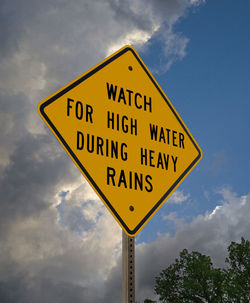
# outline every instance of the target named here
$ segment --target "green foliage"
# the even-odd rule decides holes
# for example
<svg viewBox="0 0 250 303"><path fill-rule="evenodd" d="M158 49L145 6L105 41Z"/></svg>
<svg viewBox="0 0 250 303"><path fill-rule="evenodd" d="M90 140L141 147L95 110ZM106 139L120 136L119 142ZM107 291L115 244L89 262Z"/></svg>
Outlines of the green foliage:
<svg viewBox="0 0 250 303"><path fill-rule="evenodd" d="M175 260L175 263L171 265L160 273L159 277L156 277L155 292L159 297L160 301L167 303L245 303L250 302L250 243L242 238L240 245L234 242L228 247L229 257L225 260L229 265L227 269L214 268L210 257L197 252L189 253L186 248L181 252L179 258Z"/></svg>
<svg viewBox="0 0 250 303"><path fill-rule="evenodd" d="M232 242L228 248L229 256L226 261L229 265L229 267L226 272L227 272L227 280L226 287L228 298L228 302L234 303L241 303L250 302L250 242L242 238L240 244Z"/></svg>
<svg viewBox="0 0 250 303"><path fill-rule="evenodd" d="M199 303L206 302L221 302L217 299L221 298L223 279L224 281L224 273L219 269L214 269L210 257L203 255L198 252L189 253L185 248L180 254L180 258L175 260L177 261L161 272L159 277L156 278L155 292L160 296L160 300L167 303L191 303L195 302Z"/></svg>

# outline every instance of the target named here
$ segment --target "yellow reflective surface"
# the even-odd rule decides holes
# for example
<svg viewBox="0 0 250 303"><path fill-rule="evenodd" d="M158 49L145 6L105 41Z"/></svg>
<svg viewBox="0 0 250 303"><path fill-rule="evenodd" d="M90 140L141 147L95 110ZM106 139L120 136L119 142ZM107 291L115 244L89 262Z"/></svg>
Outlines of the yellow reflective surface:
<svg viewBox="0 0 250 303"><path fill-rule="evenodd" d="M197 163L201 159L202 153L196 142L175 110L133 48L126 46L40 103L39 110L41 116L108 208L118 222L128 235L135 236Z"/></svg>

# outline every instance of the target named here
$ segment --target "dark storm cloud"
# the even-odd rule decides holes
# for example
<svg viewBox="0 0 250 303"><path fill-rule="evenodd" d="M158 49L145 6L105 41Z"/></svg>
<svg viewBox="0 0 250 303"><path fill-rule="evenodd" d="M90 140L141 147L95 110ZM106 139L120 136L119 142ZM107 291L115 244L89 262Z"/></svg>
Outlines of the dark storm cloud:
<svg viewBox="0 0 250 303"><path fill-rule="evenodd" d="M3 215L19 213L30 214L49 205L45 197L59 181L67 176L64 158L59 151L57 157L53 158L49 157L56 149L53 139L46 136L30 134L36 125L29 126L30 117L34 117L35 124L42 124L32 103L39 101L31 99L36 96L45 96L52 86L56 87L59 83L63 83L72 77L72 71L77 74L81 71L82 66L87 65L107 50L108 44L112 43L119 35L123 35L133 29L140 29L151 30L154 18L161 19L159 12L166 11L166 15L170 16L177 12L181 14L183 10L179 7L182 2L170 1L159 1L153 6L147 3L145 11L140 6L141 2L132 5L131 1L87 1L27 1L2 1L0 13L2 42L1 50L5 56L1 58L2 66L1 78L3 91L0 97L1 112L0 116L1 134L1 185L3 211ZM145 18L145 12L148 13L148 18ZM182 7L187 6L184 1Z"/></svg>
<svg viewBox="0 0 250 303"><path fill-rule="evenodd" d="M52 1L24 0L26 1L2 1L0 13L2 42L0 52L2 52L1 60L2 70L0 77L4 90L11 83L11 89L18 89L28 94L26 87L30 88L27 83L37 78L37 82L45 81L45 88L52 91L81 73L103 58L112 44L116 45L124 37L131 32L141 30L151 35L156 28L162 27L162 35L164 44L168 45L168 35L171 36L171 29L165 30L165 25L171 26L185 11L190 5L189 1L176 1L172 0L166 1L118 1L114 0L104 1L79 0L71 1L56 0ZM176 53L176 46L171 39L168 53L174 48ZM40 97L46 97L41 91ZM132 41L136 46L136 40ZM37 85L36 81L32 89Z"/></svg>
<svg viewBox="0 0 250 303"><path fill-rule="evenodd" d="M1 223L6 220L15 219L15 216L28 216L37 214L43 209L48 207L51 203L50 199L54 188L65 176L69 176L69 161L65 161L65 156L58 152L59 153L52 158L48 157L48 152L54 145L54 150L50 152L56 154L55 143L52 138L44 135L38 135L36 136L28 135L17 143L13 154L10 158L10 163L3 172L0 186L1 196Z"/></svg>
<svg viewBox="0 0 250 303"><path fill-rule="evenodd" d="M168 33L172 34L170 27L184 12L190 3L186 1L150 1L80 0L70 1L62 0L48 1L34 0L12 1L2 0L0 6L1 45L0 50L0 176L0 296L1 302L22 303L37 302L83 302L87 303L102 302L117 302L120 298L121 268L119 255L120 249L120 229L91 190L86 185L79 185L82 181L80 174L54 137L49 132L38 115L36 107L39 101L105 57L111 46L123 43L123 39L132 33L136 33L133 43L144 41L140 36L141 30L150 38L156 29L164 28L168 23ZM150 289L149 280L152 275L152 261L145 272L141 271L143 278L138 277L141 289L141 298ZM145 247L144 254L139 250L140 260L154 260L159 252L153 244ZM164 35L164 44L173 41ZM138 269L142 269L144 265L138 261Z"/></svg>
<svg viewBox="0 0 250 303"><path fill-rule="evenodd" d="M81 303L83 302L83 298L85 298L88 291L86 288L69 283L59 283L56 281L44 279L40 279L31 277L27 274L22 275L20 274L10 280L0 282L0 293L1 303L37 303L52 302L69 303L67 302ZM89 301L84 300L84 302L88 302Z"/></svg>
<svg viewBox="0 0 250 303"><path fill-rule="evenodd" d="M27 128L29 115L31 115L33 110L24 94L17 95L0 95L0 106L1 110L0 114L1 134L0 132L1 152L1 157L0 194L1 192L0 201L1 205L0 220L1 227L5 227L8 221L12 222L18 217L27 217L38 214L45 208L47 208L51 203L50 199L56 185L63 179L69 177L73 178L70 167L71 163L65 160L66 157L61 151L58 144L54 138L45 134L32 135ZM1 233L5 228L0 228Z"/></svg>
<svg viewBox="0 0 250 303"><path fill-rule="evenodd" d="M72 72L74 76L81 74L88 67L94 64L104 56L110 44L120 38L133 29L146 29L150 31L152 27L152 21L145 18L142 10L134 11L131 7L129 1L123 1L120 3L104 1L82 1L78 0L74 1L64 1L60 0L52 1L47 1L28 0L24 1L3 1L1 4L1 44L2 60L12 58L14 64L19 64L22 59L28 56L30 61L18 68L23 68L24 78L27 63L35 65L36 60L45 65L47 86L56 85L57 80L63 83L72 79ZM7 72L11 68L7 66ZM17 59L16 54L20 55Z"/></svg>
<svg viewBox="0 0 250 303"><path fill-rule="evenodd" d="M8 159L12 152L15 146L15 142L24 138L27 133L27 129L24 127L27 122L27 111L29 111L27 99L24 94L12 95L5 95L0 93L0 130L1 128L0 137L0 151L1 155L0 160L0 173L4 166L8 163ZM2 174L0 174L0 179L1 181Z"/></svg>

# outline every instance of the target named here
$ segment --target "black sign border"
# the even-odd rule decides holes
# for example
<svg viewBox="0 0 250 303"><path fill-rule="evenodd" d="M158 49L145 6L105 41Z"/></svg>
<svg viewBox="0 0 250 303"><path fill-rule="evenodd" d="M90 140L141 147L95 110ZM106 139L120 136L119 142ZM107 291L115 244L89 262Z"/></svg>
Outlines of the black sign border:
<svg viewBox="0 0 250 303"><path fill-rule="evenodd" d="M157 83L148 71L140 58L134 50L134 49L129 46L127 46L122 49L107 59L102 63L75 81L58 93L43 103L40 107L40 112L43 117L54 132L65 148L69 153L92 185L117 219L130 236L134 236L138 231L145 223L148 219L164 201L166 198L172 191L182 180L185 176L196 164L200 160L202 156L200 148L198 146L183 123L180 119L175 110L162 92L158 84ZM79 160L73 152L69 146L45 112L45 108L53 102L90 77L96 73L107 65L121 56L128 51L131 51L156 88L171 110L198 152L198 156L194 160L181 175L147 214L133 230L130 230L103 193Z"/></svg>

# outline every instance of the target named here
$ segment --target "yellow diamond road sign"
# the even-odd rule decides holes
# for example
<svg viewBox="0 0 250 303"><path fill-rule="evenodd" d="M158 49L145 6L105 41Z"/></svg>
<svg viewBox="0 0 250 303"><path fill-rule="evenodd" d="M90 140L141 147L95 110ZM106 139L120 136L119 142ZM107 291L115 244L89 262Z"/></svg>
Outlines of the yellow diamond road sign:
<svg viewBox="0 0 250 303"><path fill-rule="evenodd" d="M194 167L202 157L202 152L191 134L170 102L136 52L132 47L126 46L121 49L90 70L71 82L39 104L39 111L41 116L67 152L126 233L130 236L135 236Z"/></svg>

